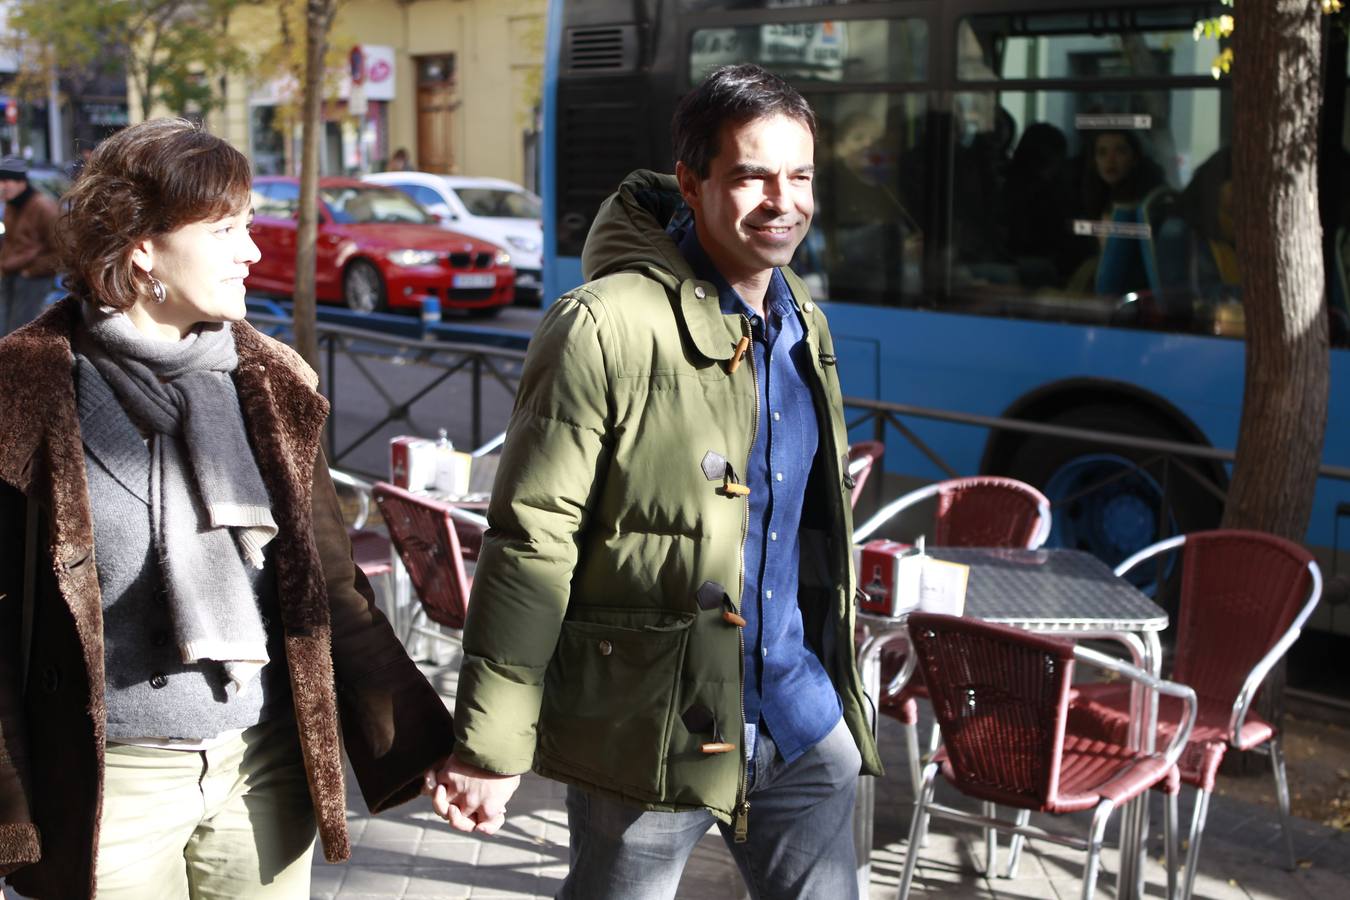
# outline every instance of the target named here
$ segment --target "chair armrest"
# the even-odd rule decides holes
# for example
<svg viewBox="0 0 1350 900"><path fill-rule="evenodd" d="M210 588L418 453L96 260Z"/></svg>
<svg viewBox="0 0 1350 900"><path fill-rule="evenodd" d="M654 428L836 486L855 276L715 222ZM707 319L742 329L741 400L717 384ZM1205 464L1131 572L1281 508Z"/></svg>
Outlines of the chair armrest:
<svg viewBox="0 0 1350 900"><path fill-rule="evenodd" d="M362 530L368 520L373 489L373 483L337 469L329 467L329 472L331 480L338 485L355 492L359 501L359 512L351 527L355 530Z"/></svg>
<svg viewBox="0 0 1350 900"><path fill-rule="evenodd" d="M448 513L451 517L486 530L489 526L488 520L483 516L465 509L451 505L448 509Z"/></svg>
<svg viewBox="0 0 1350 900"><path fill-rule="evenodd" d="M1239 732L1257 692L1274 666L1287 652L1300 635L1302 628L1318 604L1322 591L1323 581L1319 567L1315 561L1309 561L1308 568L1312 583L1308 599L1289 628L1252 669L1245 680L1234 702L1228 725L1228 739L1231 746L1237 749Z"/></svg>
<svg viewBox="0 0 1350 900"><path fill-rule="evenodd" d="M1074 650L1075 659L1117 674L1156 692L1179 698L1186 705L1181 723L1164 753L1164 758L1169 766L1175 765L1188 742L1196 720L1198 706L1195 692L1188 686L1154 677L1138 667L1082 646L1075 645Z"/></svg>
<svg viewBox="0 0 1350 900"><path fill-rule="evenodd" d="M503 431L472 451L470 455L475 458L484 456L501 447L505 440L507 432Z"/></svg>
<svg viewBox="0 0 1350 900"><path fill-rule="evenodd" d="M1186 535L1178 535L1143 548L1117 565L1113 571L1117 577L1123 576L1139 564L1153 557L1181 546L1186 540Z"/></svg>
<svg viewBox="0 0 1350 900"><path fill-rule="evenodd" d="M866 541L869 536L889 520L904 509L909 507L937 494L940 488L940 482L922 487L905 494L885 505L865 522L854 530L852 540L855 545Z"/></svg>

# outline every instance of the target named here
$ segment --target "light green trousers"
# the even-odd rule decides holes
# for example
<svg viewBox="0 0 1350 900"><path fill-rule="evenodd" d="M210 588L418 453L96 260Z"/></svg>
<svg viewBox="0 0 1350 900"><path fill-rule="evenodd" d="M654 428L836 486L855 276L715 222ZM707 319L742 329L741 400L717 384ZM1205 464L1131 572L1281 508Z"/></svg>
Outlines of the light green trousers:
<svg viewBox="0 0 1350 900"><path fill-rule="evenodd" d="M288 717L249 728L242 735L208 751L167 750L110 744L106 752L104 793L96 871L97 895L102 900L233 900L244 897L268 900L308 900L316 826L294 720Z"/></svg>

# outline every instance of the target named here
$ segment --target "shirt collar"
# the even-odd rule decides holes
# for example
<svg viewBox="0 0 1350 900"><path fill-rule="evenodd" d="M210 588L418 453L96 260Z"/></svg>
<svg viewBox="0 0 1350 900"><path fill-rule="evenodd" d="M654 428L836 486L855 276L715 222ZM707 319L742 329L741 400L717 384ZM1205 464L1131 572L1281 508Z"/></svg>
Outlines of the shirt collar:
<svg viewBox="0 0 1350 900"><path fill-rule="evenodd" d="M753 320L757 315L723 277L703 248L691 220L679 241L679 248L697 277L712 284L717 291L721 310L724 314L731 315L743 314ZM765 299L766 310L770 309L780 317L787 317L795 307L790 289L780 269L774 268Z"/></svg>

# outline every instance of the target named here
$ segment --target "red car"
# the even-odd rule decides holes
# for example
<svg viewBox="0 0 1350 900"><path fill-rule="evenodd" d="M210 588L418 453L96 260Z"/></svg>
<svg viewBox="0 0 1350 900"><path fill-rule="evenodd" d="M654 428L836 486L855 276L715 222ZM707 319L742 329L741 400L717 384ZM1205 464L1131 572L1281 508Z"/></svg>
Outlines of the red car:
<svg viewBox="0 0 1350 900"><path fill-rule="evenodd" d="M345 304L359 312L406 309L421 310L424 296L435 296L443 309L459 309L491 316L514 301L514 273L509 253L496 245L452 232L439 225L438 220L400 190L343 178L320 179L316 279L317 300ZM261 252L261 260L252 267L246 282L248 289L290 295L294 289L299 180L285 177L258 177L253 184L254 238Z"/></svg>

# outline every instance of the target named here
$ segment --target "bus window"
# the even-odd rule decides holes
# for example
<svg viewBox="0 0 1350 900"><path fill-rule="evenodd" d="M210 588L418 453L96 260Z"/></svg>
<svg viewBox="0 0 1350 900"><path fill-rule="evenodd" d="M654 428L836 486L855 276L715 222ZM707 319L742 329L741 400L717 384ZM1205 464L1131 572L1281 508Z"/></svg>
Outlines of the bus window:
<svg viewBox="0 0 1350 900"><path fill-rule="evenodd" d="M690 84L697 84L720 65L754 62L801 86L814 82L839 83L914 83L927 78L927 23L922 19L861 20L804 22L781 22L700 29L692 32L690 52Z"/></svg>
<svg viewBox="0 0 1350 900"><path fill-rule="evenodd" d="M1160 9L966 17L956 24L955 54L958 79L969 86L952 94L946 305L966 311L1240 336L1242 330L1227 203L1231 203L1231 185L1224 189L1232 100L1226 84L1216 85L1207 72L1218 44L1192 40L1193 9ZM1137 88L1122 83L1127 77L1151 82ZM1017 90L1016 82L1034 79L1038 84ZM1063 90L1041 87L1063 78Z"/></svg>
<svg viewBox="0 0 1350 900"><path fill-rule="evenodd" d="M927 104L923 94L828 93L809 96L817 117L816 212L812 227L792 264L818 297L870 304L909 305L916 303L923 285L923 237L918 212L926 208L924 168L921 147Z"/></svg>
<svg viewBox="0 0 1350 900"><path fill-rule="evenodd" d="M1209 75L1218 50L1213 39L1193 40L1194 23L1221 11L1218 5L1201 3L1165 8L1102 9L1046 14L982 15L962 20L961 29L970 39L958 41L957 76L964 80L1001 79L1095 79Z"/></svg>

